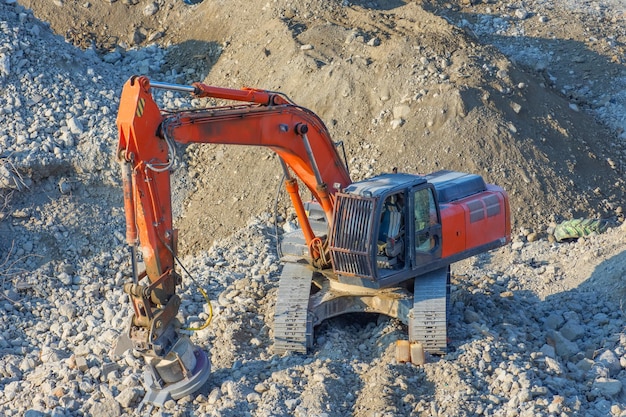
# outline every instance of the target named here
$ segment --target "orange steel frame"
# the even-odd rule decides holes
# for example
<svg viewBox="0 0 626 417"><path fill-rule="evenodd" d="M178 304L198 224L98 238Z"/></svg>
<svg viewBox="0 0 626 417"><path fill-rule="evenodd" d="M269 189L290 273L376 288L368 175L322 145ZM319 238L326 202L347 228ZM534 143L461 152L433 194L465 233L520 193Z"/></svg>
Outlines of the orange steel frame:
<svg viewBox="0 0 626 417"><path fill-rule="evenodd" d="M249 102L238 106L220 107L168 114L159 108L152 96L149 79L145 77L133 77L124 85L117 120L119 133L118 156L127 173L124 177L124 193L128 243L134 247L140 242L147 275L154 287L150 295L154 305L163 305L175 292L174 256L176 252L176 235L172 224L171 197L169 165L174 143L184 144L197 143L249 145L268 147L278 154L283 162L306 186L321 205L330 224L332 220L333 194L351 183L348 171L339 156L324 124L315 114L290 102L279 94L249 89L237 90L194 84L198 97L212 97ZM322 255L321 242L314 236L298 193L296 179L288 178L287 187L314 258ZM136 317L145 314L145 306L135 306ZM309 141L313 159L308 155L305 140ZM322 183L316 177L315 168L319 170Z"/></svg>

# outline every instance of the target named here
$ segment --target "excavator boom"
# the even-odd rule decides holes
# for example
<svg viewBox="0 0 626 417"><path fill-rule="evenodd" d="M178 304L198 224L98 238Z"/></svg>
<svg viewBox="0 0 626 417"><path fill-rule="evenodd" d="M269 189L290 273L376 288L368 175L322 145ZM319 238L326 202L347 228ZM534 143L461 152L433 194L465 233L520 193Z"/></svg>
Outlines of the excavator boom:
<svg viewBox="0 0 626 417"><path fill-rule="evenodd" d="M332 219L334 193L352 183L347 170L337 151L323 122L311 111L295 105L279 94L258 90L234 90L196 84L192 87L178 86L194 92L198 97L214 97L255 102L251 104L172 113L161 112L152 98L150 81L143 76L128 80L124 88L118 119L120 134L118 153L124 161L137 161L134 171L142 169L145 183L135 182L135 189L146 188L143 197L151 196L146 210L140 211L135 219L128 219L127 224L137 223L149 248L163 248L162 240L152 234L145 225L158 224L161 236L171 229L169 179L169 169L173 162L175 143L185 144L194 143L229 144L260 146L272 149L288 169L303 182L322 207L329 223ZM155 262L169 257L166 250L157 250L157 254L147 253L149 259L156 255ZM172 265L153 265L152 276ZM300 223L306 226L307 218L298 213ZM162 88L176 88L170 84L156 83ZM309 241L315 238L311 232L307 237ZM302 203L295 203L297 212ZM162 219L152 218L163 215Z"/></svg>

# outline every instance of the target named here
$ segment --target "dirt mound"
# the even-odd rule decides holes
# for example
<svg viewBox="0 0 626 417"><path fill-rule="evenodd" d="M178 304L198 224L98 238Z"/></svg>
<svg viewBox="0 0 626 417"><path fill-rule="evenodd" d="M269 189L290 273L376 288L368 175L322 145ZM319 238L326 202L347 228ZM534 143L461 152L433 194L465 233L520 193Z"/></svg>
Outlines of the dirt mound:
<svg viewBox="0 0 626 417"><path fill-rule="evenodd" d="M99 50L136 46L153 40L169 47L166 67L184 83L200 80L213 85L235 87L249 86L284 92L299 104L318 113L327 124L334 140L344 142L352 177L357 180L396 167L403 171L423 174L440 169L476 172L510 192L514 225L542 229L552 220L575 217L614 217L623 196L621 170L624 149L609 130L545 83L543 78L524 71L493 47L482 45L475 38L413 2L325 2L299 1L268 8L263 1L206 2L192 8L176 3L95 2L88 7L70 0L60 6L24 1L39 17L50 21L54 30L81 46L86 46L86 39ZM214 239L235 232L252 214L272 210L276 186L280 184L280 165L266 150L213 146L191 147L187 153L195 183L183 182L190 192L180 224L183 250L207 249Z"/></svg>

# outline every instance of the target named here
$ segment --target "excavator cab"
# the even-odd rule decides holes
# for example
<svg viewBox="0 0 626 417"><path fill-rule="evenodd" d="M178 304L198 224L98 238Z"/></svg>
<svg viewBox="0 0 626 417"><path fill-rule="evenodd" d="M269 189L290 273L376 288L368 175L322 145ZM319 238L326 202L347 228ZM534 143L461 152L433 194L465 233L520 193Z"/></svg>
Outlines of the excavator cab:
<svg viewBox="0 0 626 417"><path fill-rule="evenodd" d="M498 187L487 183L479 175L448 171L440 171L426 176L406 174L384 174L352 184L336 194L336 201L329 246L333 269L337 279L342 283L373 288L387 288L434 270L446 267L452 263L503 245L510 239L510 221L507 195Z"/></svg>
<svg viewBox="0 0 626 417"><path fill-rule="evenodd" d="M371 179L352 184L341 193L337 193L337 202L330 242L330 249L334 270L339 280L347 284L360 285L372 288L382 288L404 281L415 275L414 271L441 258L442 248L441 221L435 188L421 176L405 174L383 174Z"/></svg>
<svg viewBox="0 0 626 417"><path fill-rule="evenodd" d="M376 262L379 279L390 275L391 271L397 271L412 267L418 267L441 256L441 225L433 188L426 186L419 186L408 191L408 199L406 192L394 193L384 198L378 236Z"/></svg>

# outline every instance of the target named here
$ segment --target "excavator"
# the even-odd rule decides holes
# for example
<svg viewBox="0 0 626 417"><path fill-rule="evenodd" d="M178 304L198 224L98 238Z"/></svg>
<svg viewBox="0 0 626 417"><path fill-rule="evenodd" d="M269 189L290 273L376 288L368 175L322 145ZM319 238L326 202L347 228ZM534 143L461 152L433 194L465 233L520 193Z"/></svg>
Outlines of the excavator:
<svg viewBox="0 0 626 417"><path fill-rule="evenodd" d="M231 89L196 83L185 85L156 82L145 76L132 76L123 87L117 119L119 138L117 157L121 165L126 223L126 239L130 248L132 280L123 286L134 308L128 326L116 343L115 354L134 348L146 358L145 384L148 388L144 402L161 405L169 398L178 399L199 389L209 378L210 361L206 353L188 338L176 317L182 300L175 290L182 280L177 268L177 231L173 226L170 177L175 161L177 146L194 143L245 145L267 147L279 156L285 182L300 228L283 236L280 247L282 267L274 315L274 353L307 352L314 344L314 330L323 320L348 313L377 313L400 319L408 328L409 340L421 343L427 353L445 354L447 346L447 315L450 287L450 264L505 245L511 240L509 198L501 187L486 183L480 175L444 170L425 175L391 172L353 183L347 167L321 118L280 93L257 89ZM230 105L175 111L160 109L153 95L155 88L185 93L197 98L209 98L236 102ZM303 200L298 184L304 184L313 198ZM139 272L139 248L145 270Z"/></svg>

